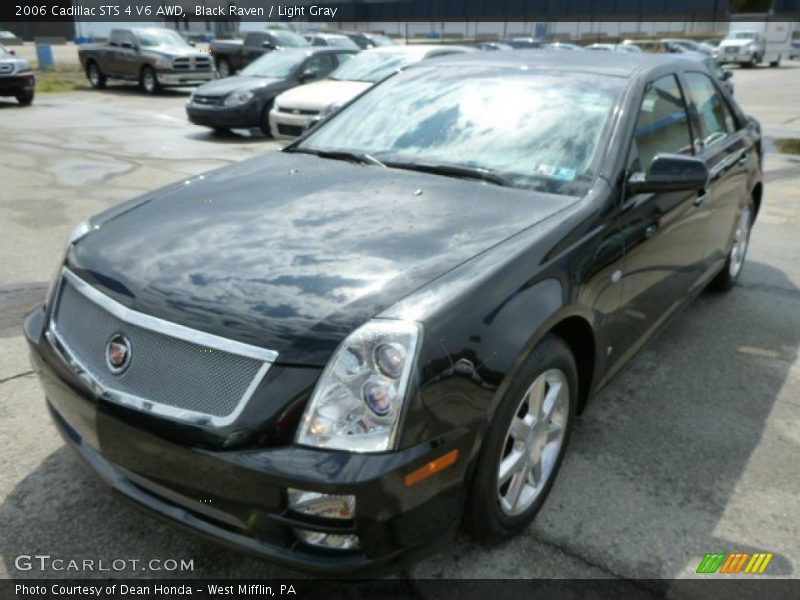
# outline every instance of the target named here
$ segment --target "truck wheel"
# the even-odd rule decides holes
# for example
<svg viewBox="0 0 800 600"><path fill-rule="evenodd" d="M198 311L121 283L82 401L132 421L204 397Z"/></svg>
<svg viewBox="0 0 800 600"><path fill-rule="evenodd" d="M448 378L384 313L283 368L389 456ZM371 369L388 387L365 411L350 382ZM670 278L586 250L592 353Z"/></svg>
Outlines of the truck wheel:
<svg viewBox="0 0 800 600"><path fill-rule="evenodd" d="M760 58L758 55L754 54L751 58L751 59L748 65L751 68L756 68L760 62Z"/></svg>
<svg viewBox="0 0 800 600"><path fill-rule="evenodd" d="M521 532L529 523L542 506L552 486L566 449L577 402L577 370L574 358L566 342L550 334L529 355L500 404L486 435L471 486L462 526L476 539L483 542L499 541Z"/></svg>
<svg viewBox="0 0 800 600"><path fill-rule="evenodd" d="M16 98L20 105L27 106L31 105L33 101L34 97L34 90L30 90L23 92L16 95Z"/></svg>
<svg viewBox="0 0 800 600"><path fill-rule="evenodd" d="M782 57L779 55L776 60L769 63L769 66L773 68L776 68L780 66L780 62Z"/></svg>
<svg viewBox="0 0 800 600"><path fill-rule="evenodd" d="M87 77L91 85L95 89L102 89L105 87L107 79L105 75L100 70L98 66L94 61L90 61L87 65L86 70Z"/></svg>
<svg viewBox="0 0 800 600"><path fill-rule="evenodd" d="M229 77L231 75L231 71L229 61L226 59L222 58L217 60L217 69L220 77L223 78Z"/></svg>
<svg viewBox="0 0 800 600"><path fill-rule="evenodd" d="M152 95L157 93L160 89L156 73L151 67L144 67L141 76L141 85L145 92Z"/></svg>

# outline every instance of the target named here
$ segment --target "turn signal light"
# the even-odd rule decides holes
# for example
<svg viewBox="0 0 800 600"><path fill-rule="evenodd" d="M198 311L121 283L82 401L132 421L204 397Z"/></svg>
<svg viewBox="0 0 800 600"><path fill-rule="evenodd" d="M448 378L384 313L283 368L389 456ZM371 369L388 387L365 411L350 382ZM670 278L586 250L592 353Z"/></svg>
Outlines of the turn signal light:
<svg viewBox="0 0 800 600"><path fill-rule="evenodd" d="M454 449L449 452L406 475L404 481L406 487L410 487L451 466L457 461L459 454L458 449Z"/></svg>

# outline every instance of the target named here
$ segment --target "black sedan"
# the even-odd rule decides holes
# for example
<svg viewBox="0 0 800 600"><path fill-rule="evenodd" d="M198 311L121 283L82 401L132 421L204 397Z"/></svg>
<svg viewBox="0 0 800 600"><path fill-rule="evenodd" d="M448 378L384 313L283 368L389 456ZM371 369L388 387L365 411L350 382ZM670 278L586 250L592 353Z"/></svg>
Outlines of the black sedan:
<svg viewBox="0 0 800 600"><path fill-rule="evenodd" d="M218 130L259 127L266 135L270 135L268 117L274 98L281 93L293 87L324 78L358 51L339 48L314 48L306 47L272 52L251 63L236 76L228 77L202 85L192 94L186 106L187 116L192 123Z"/></svg>
<svg viewBox="0 0 800 600"><path fill-rule="evenodd" d="M52 417L67 443L98 475L123 496L179 525L285 565L340 576L392 565L421 554L462 526L480 540L500 540L522 531L545 502L565 452L574 421L587 402L670 317L704 288L730 290L742 273L751 229L762 202L761 131L701 64L664 56L492 51L417 63L366 92L289 147L163 188L104 212L75 229L48 302L26 318L25 331Z"/></svg>

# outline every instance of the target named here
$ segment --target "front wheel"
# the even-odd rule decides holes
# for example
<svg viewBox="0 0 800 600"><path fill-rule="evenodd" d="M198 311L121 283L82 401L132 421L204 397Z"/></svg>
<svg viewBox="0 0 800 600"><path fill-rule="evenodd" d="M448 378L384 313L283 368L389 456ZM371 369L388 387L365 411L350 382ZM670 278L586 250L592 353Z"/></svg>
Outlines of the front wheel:
<svg viewBox="0 0 800 600"><path fill-rule="evenodd" d="M217 68L220 78L225 78L231 76L231 71L230 64L228 60L223 58L218 60L217 64Z"/></svg>
<svg viewBox="0 0 800 600"><path fill-rule="evenodd" d="M16 98L19 104L23 106L27 106L31 105L34 99L34 90L29 90L16 95Z"/></svg>
<svg viewBox="0 0 800 600"><path fill-rule="evenodd" d="M146 67L142 70L141 79L141 85L145 92L149 94L156 94L160 89L156 73L151 67Z"/></svg>
<svg viewBox="0 0 800 600"><path fill-rule="evenodd" d="M769 66L773 68L776 68L780 66L781 58L783 58L779 55L776 60L769 63Z"/></svg>
<svg viewBox="0 0 800 600"><path fill-rule="evenodd" d="M732 246L723 269L709 284L710 289L723 292L731 289L737 282L744 264L748 248L753 216L753 207L752 202L743 209L736 227Z"/></svg>
<svg viewBox="0 0 800 600"><path fill-rule="evenodd" d="M464 528L479 541L498 541L519 533L528 525L541 508L554 482L568 443L577 400L577 370L574 358L567 344L560 338L550 335L545 338L529 356L504 397L487 432L473 479L465 513Z"/></svg>
<svg viewBox="0 0 800 600"><path fill-rule="evenodd" d="M262 115L260 122L260 128L266 137L272 137L272 134L269 119L269 114L272 108L272 102L268 102L263 110Z"/></svg>
<svg viewBox="0 0 800 600"><path fill-rule="evenodd" d="M747 65L751 68L756 68L760 62L760 58L759 56L754 54L751 58L749 64Z"/></svg>

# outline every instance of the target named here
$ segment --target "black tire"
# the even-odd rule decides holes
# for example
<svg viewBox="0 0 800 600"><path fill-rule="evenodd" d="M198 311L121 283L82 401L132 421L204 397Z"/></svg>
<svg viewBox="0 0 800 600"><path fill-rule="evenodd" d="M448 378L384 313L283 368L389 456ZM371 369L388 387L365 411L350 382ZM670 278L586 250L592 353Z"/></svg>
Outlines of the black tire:
<svg viewBox="0 0 800 600"><path fill-rule="evenodd" d="M557 336L547 335L526 359L502 400L486 433L475 473L470 484L470 490L464 515L463 529L473 537L481 542L496 542L520 533L532 520L544 503L557 475L568 444L577 401L578 379L575 360L567 344ZM513 516L505 512L498 496L505 486L499 484L498 478L501 460L507 456L513 442L509 436L512 421L520 415L527 392L534 381L545 373L556 369L564 375L568 388L563 437L554 465L530 505L522 512Z"/></svg>
<svg viewBox="0 0 800 600"><path fill-rule="evenodd" d="M780 66L781 58L783 58L779 55L776 60L769 63L769 66L773 68L776 68Z"/></svg>
<svg viewBox="0 0 800 600"><path fill-rule="evenodd" d="M221 58L217 60L217 70L220 78L230 77L232 74L229 61L225 58Z"/></svg>
<svg viewBox="0 0 800 600"><path fill-rule="evenodd" d="M101 89L105 88L107 80L106 76L100 71L99 67L95 61L88 61L86 68L86 74L91 86L95 89Z"/></svg>
<svg viewBox="0 0 800 600"><path fill-rule="evenodd" d="M761 57L755 54L751 57L750 63L749 61L748 66L751 68L756 68L761 61Z"/></svg>
<svg viewBox="0 0 800 600"><path fill-rule="evenodd" d="M160 91L161 87L158 82L157 74L153 68L146 65L142 70L140 78L140 84L143 90L148 94L152 95L156 94Z"/></svg>
<svg viewBox="0 0 800 600"><path fill-rule="evenodd" d="M754 206L751 201L743 210L737 223L733 244L729 251L727 259L723 268L709 284L708 289L719 292L725 292L733 288L740 276L745 262L749 243L750 233L754 216ZM740 231L744 238L744 248L738 246ZM746 228L743 224L743 218L746 212L748 214Z"/></svg>
<svg viewBox="0 0 800 600"><path fill-rule="evenodd" d="M27 106L31 105L34 99L35 94L34 90L29 90L24 92L23 92L16 95L16 98L19 104L23 106Z"/></svg>
<svg viewBox="0 0 800 600"><path fill-rule="evenodd" d="M269 120L269 114L271 110L273 105L272 100L266 104L266 105L262 112L260 123L260 128L266 137L271 138L272 136Z"/></svg>

